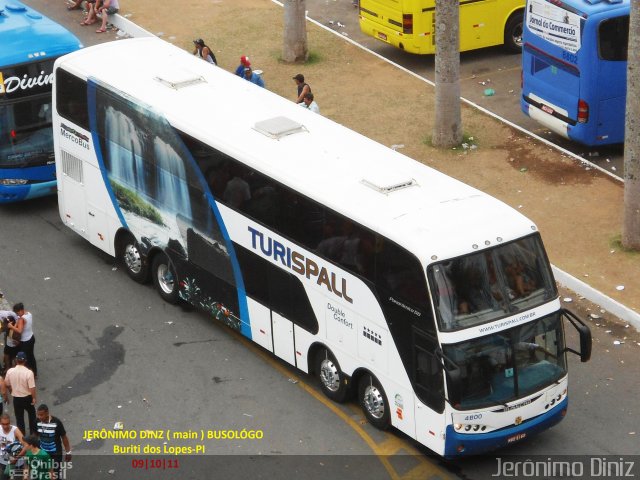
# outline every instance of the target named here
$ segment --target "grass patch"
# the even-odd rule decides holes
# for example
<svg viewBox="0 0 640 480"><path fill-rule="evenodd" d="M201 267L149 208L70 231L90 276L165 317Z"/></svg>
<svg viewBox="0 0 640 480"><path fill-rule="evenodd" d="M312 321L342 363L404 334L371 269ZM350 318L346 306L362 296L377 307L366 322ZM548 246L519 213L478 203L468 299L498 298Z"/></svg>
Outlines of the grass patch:
<svg viewBox="0 0 640 480"><path fill-rule="evenodd" d="M144 200L135 192L126 188L115 182L111 181L111 186L115 196L121 208L145 218L158 225L164 226L164 223L160 214L157 209Z"/></svg>
<svg viewBox="0 0 640 480"><path fill-rule="evenodd" d="M479 146L479 144L477 136L467 133L463 133L462 140L459 144L449 149L456 152L461 151L471 151L476 150ZM440 149L439 147L434 147L431 134L423 140L423 144L431 147ZM446 149L442 149L444 151Z"/></svg>
<svg viewBox="0 0 640 480"><path fill-rule="evenodd" d="M322 55L316 51L308 51L308 57L306 62L294 62L296 63L285 62L282 58L282 51L274 51L273 56L277 59L278 63L285 65L299 65L310 66L319 64L323 59Z"/></svg>
<svg viewBox="0 0 640 480"><path fill-rule="evenodd" d="M631 258L640 258L640 251L627 248L623 245L621 239L621 235L617 235L611 239L610 244L611 248L626 254Z"/></svg>

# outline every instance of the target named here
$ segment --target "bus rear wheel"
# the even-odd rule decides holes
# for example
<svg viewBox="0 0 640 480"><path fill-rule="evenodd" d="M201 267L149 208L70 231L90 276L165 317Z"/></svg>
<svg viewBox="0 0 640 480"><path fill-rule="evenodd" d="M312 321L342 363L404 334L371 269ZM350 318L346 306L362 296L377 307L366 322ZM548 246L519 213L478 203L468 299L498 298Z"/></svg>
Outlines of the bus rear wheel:
<svg viewBox="0 0 640 480"><path fill-rule="evenodd" d="M523 32L523 12L515 12L508 20L505 27L504 38L504 45L507 51L511 53L521 53L523 44L522 40Z"/></svg>
<svg viewBox="0 0 640 480"><path fill-rule="evenodd" d="M148 265L145 259L140 252L139 246L133 235L128 234L120 241L119 253L118 257L124 266L127 273L133 280L139 283L145 283L148 281L149 273Z"/></svg>
<svg viewBox="0 0 640 480"><path fill-rule="evenodd" d="M366 374L360 379L358 391L358 396L361 407L368 421L375 427L381 430L386 430L390 424L390 415L389 406L385 392L381 385L375 376L371 374Z"/></svg>
<svg viewBox="0 0 640 480"><path fill-rule="evenodd" d="M156 288L161 297L166 301L173 304L177 303L179 299L179 284L175 269L167 256L162 253L160 253L154 256L152 267L153 281Z"/></svg>
<svg viewBox="0 0 640 480"><path fill-rule="evenodd" d="M346 400L348 392L348 384L346 378L333 354L327 349L321 349L316 356L316 366L315 371L319 379L321 388L325 396L336 402L341 403Z"/></svg>

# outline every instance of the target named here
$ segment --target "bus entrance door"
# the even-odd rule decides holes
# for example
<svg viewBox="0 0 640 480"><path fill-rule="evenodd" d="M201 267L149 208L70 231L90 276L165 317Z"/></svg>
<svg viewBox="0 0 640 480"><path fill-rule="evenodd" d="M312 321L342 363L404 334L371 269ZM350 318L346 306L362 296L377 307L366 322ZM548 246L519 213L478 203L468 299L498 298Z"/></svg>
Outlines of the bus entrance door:
<svg viewBox="0 0 640 480"><path fill-rule="evenodd" d="M291 364L295 366L295 351L294 340L293 323L272 310L273 350L274 354Z"/></svg>

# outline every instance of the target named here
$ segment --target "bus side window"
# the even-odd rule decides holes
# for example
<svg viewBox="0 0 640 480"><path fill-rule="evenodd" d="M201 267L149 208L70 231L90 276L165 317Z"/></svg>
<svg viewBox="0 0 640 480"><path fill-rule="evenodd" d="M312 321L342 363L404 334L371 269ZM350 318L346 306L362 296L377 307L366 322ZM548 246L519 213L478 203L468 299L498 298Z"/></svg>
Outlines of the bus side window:
<svg viewBox="0 0 640 480"><path fill-rule="evenodd" d="M627 61L627 53L629 26L629 16L621 16L602 21L599 26L598 33L599 55L602 60L611 61Z"/></svg>
<svg viewBox="0 0 640 480"><path fill-rule="evenodd" d="M87 85L85 81L61 69L56 70L56 86L57 108L58 114L85 129L89 131L89 116L87 94Z"/></svg>

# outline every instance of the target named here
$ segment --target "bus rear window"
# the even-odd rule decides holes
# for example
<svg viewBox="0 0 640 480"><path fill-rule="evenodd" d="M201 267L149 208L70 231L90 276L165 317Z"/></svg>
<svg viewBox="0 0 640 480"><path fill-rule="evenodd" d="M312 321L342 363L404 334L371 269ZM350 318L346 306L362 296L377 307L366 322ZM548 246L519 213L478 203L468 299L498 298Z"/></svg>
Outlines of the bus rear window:
<svg viewBox="0 0 640 480"><path fill-rule="evenodd" d="M605 20L600 23L598 31L598 48L600 59L610 61L627 61L628 40L629 28L629 16L622 16Z"/></svg>

